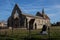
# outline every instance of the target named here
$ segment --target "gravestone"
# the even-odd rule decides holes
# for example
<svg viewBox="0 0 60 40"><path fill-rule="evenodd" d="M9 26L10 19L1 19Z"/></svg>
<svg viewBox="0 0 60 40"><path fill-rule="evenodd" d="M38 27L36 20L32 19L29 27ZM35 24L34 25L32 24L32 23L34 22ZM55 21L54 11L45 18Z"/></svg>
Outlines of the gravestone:
<svg viewBox="0 0 60 40"><path fill-rule="evenodd" d="M43 25L42 31L39 33L44 34L48 34L46 30L47 30L47 26L45 25Z"/></svg>

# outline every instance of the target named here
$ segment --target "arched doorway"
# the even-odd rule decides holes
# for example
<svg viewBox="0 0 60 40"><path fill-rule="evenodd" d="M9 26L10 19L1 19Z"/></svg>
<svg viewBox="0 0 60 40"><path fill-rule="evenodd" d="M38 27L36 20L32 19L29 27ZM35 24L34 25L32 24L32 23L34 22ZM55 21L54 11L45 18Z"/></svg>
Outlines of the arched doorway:
<svg viewBox="0 0 60 40"><path fill-rule="evenodd" d="M20 19L16 18L14 20L14 26L15 28L19 27L19 20Z"/></svg>
<svg viewBox="0 0 60 40"><path fill-rule="evenodd" d="M29 29L32 30L34 26L33 27L34 20L35 22L35 19L31 19L29 22Z"/></svg>

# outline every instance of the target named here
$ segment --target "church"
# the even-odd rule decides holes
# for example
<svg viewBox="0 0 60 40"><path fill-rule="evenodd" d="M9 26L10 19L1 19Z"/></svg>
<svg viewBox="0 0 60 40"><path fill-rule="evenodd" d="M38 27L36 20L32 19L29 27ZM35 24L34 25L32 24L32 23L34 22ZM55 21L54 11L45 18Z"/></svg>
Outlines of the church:
<svg viewBox="0 0 60 40"><path fill-rule="evenodd" d="M38 12L37 12L35 16L24 14L21 10L17 4L16 3L12 11L11 15L8 19L7 22L7 26L13 28L20 28L33 29L41 29L43 26L44 25L50 26L50 18L45 14L44 9L42 9L42 13Z"/></svg>

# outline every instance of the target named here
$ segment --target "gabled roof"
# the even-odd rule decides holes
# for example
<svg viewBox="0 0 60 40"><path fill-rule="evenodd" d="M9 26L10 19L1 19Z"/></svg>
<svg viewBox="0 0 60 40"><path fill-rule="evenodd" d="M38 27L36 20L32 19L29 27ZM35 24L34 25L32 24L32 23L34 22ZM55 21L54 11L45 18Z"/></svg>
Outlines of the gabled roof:
<svg viewBox="0 0 60 40"><path fill-rule="evenodd" d="M36 16L29 15L23 14L23 13L20 9L16 3L15 5L12 12L11 16L13 16L15 14L16 10L20 16L22 13L22 15L31 17L38 18L43 18L43 14L39 12L37 12ZM46 19L48 19L50 18L46 15L44 15ZM44 13L44 9L42 12Z"/></svg>
<svg viewBox="0 0 60 40"><path fill-rule="evenodd" d="M44 19L49 19L50 21L50 18L45 14L38 12L37 11L36 16L38 16L44 18ZM45 18L44 17L45 15Z"/></svg>
<svg viewBox="0 0 60 40"><path fill-rule="evenodd" d="M45 19L49 19L50 21L50 19L45 13Z"/></svg>
<svg viewBox="0 0 60 40"><path fill-rule="evenodd" d="M20 16L21 11L22 12L16 3L14 7L11 15L14 15L16 11L17 11Z"/></svg>
<svg viewBox="0 0 60 40"><path fill-rule="evenodd" d="M39 11L38 13L37 11L36 16L38 16L42 17L42 15Z"/></svg>

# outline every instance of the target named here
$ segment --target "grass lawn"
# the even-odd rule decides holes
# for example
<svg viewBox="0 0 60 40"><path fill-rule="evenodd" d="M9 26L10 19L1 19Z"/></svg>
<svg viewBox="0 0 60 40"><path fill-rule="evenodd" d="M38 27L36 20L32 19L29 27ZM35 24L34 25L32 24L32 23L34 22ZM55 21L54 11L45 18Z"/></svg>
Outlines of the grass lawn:
<svg viewBox="0 0 60 40"><path fill-rule="evenodd" d="M50 30L48 35L40 35L39 33L40 33L41 30L31 30L29 34L29 30L25 30L25 29L13 29L13 31L11 29L3 29L3 30L0 30L0 40L29 40L30 39L30 40L32 39L32 40L42 40L43 39L59 40L60 39L60 27L50 27ZM48 30L47 31L48 31ZM30 35L29 35L30 34Z"/></svg>

